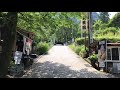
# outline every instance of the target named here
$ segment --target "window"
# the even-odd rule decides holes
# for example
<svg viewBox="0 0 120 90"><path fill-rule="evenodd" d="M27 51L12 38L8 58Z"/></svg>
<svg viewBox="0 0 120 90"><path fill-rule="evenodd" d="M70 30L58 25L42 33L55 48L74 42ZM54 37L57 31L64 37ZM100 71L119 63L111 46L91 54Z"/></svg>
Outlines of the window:
<svg viewBox="0 0 120 90"><path fill-rule="evenodd" d="M120 60L120 48L108 48L107 51L107 60Z"/></svg>
<svg viewBox="0 0 120 90"><path fill-rule="evenodd" d="M86 24L86 21L83 21L83 24Z"/></svg>
<svg viewBox="0 0 120 90"><path fill-rule="evenodd" d="M112 60L119 60L119 51L118 50L120 49L116 48L112 48Z"/></svg>
<svg viewBox="0 0 120 90"><path fill-rule="evenodd" d="M107 60L111 60L111 49L107 49Z"/></svg>
<svg viewBox="0 0 120 90"><path fill-rule="evenodd" d="M84 29L86 29L86 26L81 27Z"/></svg>

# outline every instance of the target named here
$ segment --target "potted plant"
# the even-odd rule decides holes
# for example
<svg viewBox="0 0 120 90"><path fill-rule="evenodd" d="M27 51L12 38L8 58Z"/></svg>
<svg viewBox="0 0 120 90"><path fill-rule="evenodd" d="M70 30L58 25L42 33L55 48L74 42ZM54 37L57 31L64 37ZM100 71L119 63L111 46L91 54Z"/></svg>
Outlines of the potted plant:
<svg viewBox="0 0 120 90"><path fill-rule="evenodd" d="M83 49L82 47L81 52L81 56L84 58L88 57L87 56L87 52L84 47Z"/></svg>
<svg viewBox="0 0 120 90"><path fill-rule="evenodd" d="M91 65L95 68L97 69L97 67L95 63L97 62L98 58L97 59L97 54L94 54L89 57L87 58L91 61Z"/></svg>
<svg viewBox="0 0 120 90"><path fill-rule="evenodd" d="M85 58L87 53L86 52L85 50L81 50L82 56L84 58Z"/></svg>

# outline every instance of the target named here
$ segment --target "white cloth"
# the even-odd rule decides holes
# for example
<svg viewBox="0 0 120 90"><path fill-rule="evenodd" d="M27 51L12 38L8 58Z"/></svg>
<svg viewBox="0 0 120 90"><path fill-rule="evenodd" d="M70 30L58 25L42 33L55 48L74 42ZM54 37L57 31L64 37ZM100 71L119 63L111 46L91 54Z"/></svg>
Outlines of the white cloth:
<svg viewBox="0 0 120 90"><path fill-rule="evenodd" d="M27 55L29 55L31 50L31 46L30 42L26 42L26 47Z"/></svg>
<svg viewBox="0 0 120 90"><path fill-rule="evenodd" d="M22 52L18 51L16 51L15 54L14 58L15 62L15 64L20 64L20 63L22 56Z"/></svg>

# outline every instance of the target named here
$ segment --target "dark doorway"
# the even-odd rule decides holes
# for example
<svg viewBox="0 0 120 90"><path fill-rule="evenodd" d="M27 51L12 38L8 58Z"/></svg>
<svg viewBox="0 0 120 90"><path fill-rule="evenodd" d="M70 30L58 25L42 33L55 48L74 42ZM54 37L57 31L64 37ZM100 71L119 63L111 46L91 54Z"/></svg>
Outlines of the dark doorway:
<svg viewBox="0 0 120 90"><path fill-rule="evenodd" d="M112 60L119 60L119 55L118 48L112 48Z"/></svg>

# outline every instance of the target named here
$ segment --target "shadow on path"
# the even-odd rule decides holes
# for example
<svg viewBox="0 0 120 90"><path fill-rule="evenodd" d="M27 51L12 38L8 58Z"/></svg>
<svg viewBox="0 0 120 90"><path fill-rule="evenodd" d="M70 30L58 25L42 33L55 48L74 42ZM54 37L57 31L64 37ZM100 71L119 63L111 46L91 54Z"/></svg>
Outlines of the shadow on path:
<svg viewBox="0 0 120 90"><path fill-rule="evenodd" d="M43 63L40 63L38 62L33 65L31 71L27 74L22 77L23 78L113 78L113 75L109 74L104 74L96 71L92 72L88 71L87 68L79 70L80 71L73 70L68 66L63 65L65 64L54 63L47 61Z"/></svg>

